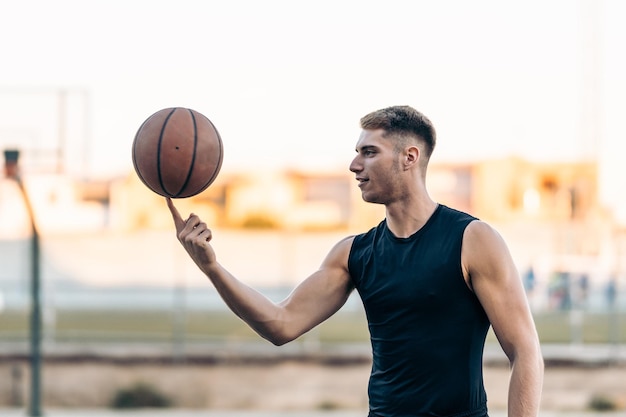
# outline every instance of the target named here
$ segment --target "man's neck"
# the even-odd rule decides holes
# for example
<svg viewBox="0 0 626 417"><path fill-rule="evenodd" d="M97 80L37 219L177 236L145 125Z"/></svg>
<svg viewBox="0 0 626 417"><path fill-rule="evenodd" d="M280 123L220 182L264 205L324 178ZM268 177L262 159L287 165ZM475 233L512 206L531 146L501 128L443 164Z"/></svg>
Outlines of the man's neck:
<svg viewBox="0 0 626 417"><path fill-rule="evenodd" d="M420 200L409 203L390 205L386 207L386 216L387 226L396 237L405 238L412 235L422 228L438 207L438 204L427 195Z"/></svg>

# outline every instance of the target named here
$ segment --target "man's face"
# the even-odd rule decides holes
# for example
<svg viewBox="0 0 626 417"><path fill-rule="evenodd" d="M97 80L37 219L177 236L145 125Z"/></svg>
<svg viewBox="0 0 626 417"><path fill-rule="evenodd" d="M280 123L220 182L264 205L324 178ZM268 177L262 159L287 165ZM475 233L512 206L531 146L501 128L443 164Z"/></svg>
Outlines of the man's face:
<svg viewBox="0 0 626 417"><path fill-rule="evenodd" d="M363 130L356 145L357 156L353 160L349 168L351 172L355 173L364 201L383 204L388 204L398 197L401 169L401 159L399 155L394 149L394 142L392 138L384 138L382 129L376 130Z"/></svg>

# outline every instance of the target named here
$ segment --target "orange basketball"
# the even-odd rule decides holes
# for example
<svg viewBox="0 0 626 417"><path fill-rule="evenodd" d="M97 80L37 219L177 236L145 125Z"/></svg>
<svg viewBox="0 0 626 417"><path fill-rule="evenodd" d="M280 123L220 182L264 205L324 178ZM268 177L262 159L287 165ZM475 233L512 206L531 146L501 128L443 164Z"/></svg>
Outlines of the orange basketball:
<svg viewBox="0 0 626 417"><path fill-rule="evenodd" d="M132 156L135 171L143 183L150 189L159 195L175 198L187 198L198 194L212 184L220 171L223 158L223 143L217 130L210 120L202 114L192 109L176 107L159 110L146 119L138 130L133 141Z"/></svg>

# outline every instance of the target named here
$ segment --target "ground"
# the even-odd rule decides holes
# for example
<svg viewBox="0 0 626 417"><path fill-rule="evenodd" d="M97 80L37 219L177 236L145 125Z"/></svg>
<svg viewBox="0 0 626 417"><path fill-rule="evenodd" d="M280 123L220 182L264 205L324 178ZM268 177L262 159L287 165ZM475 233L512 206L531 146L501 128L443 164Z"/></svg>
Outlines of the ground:
<svg viewBox="0 0 626 417"><path fill-rule="evenodd" d="M270 363L130 363L86 360L75 362L59 361L45 364L42 373L45 406L65 408L93 408L108 407L117 390L139 383L149 384L172 399L176 407L190 408L281 410L316 410L340 408L366 409L366 387L369 367L367 363L322 364L315 361L274 361ZM605 398L626 410L626 365L604 366L550 366L546 368L542 405L543 410L559 410L576 411L586 409L593 398ZM24 402L28 387L29 369L26 362L3 360L0 364L0 408L14 406L16 401ZM486 366L485 380L490 410L502 410L506 405L509 370L503 366Z"/></svg>

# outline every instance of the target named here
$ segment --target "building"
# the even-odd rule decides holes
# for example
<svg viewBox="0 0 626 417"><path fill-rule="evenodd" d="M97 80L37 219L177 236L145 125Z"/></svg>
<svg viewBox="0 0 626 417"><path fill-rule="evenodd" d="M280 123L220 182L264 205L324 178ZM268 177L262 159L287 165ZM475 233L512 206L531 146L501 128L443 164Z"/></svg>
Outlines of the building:
<svg viewBox="0 0 626 417"><path fill-rule="evenodd" d="M554 270L569 269L577 273L588 272L596 280L622 273L626 266L619 263L626 245L615 243L624 235L618 233L616 223L598 201L598 166L591 161L539 163L512 157L471 163L441 163L432 165L426 180L432 197L439 202L468 212L494 225L505 238L521 271L533 266L539 279L547 279ZM353 174L346 172L307 172L292 170L262 173L223 172L209 188L197 196L175 200L181 214L197 213L213 228L241 236L247 232L263 232L265 236L298 236L313 232L320 236L324 234L333 242L338 236L364 231L376 225L384 216L384 206L363 202ZM42 234L59 233L101 234L102 239L117 235L132 236L146 230L166 231L169 240L172 220L163 198L148 189L133 172L122 178L93 182L77 181L65 176L45 176L24 178L31 191ZM27 223L19 220L22 210L15 187L6 181L0 192L0 229L23 237L28 234ZM14 230L19 222L23 223L20 230Z"/></svg>

